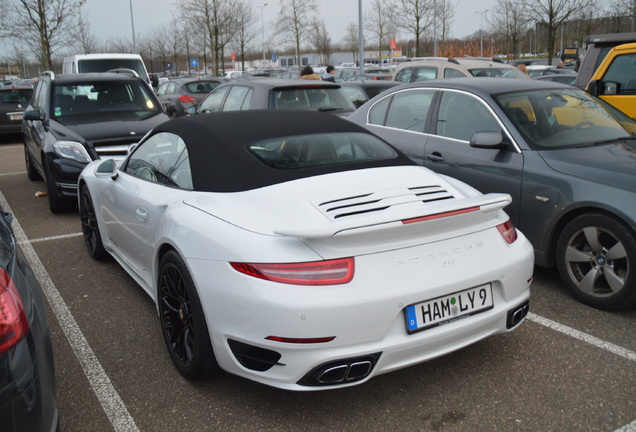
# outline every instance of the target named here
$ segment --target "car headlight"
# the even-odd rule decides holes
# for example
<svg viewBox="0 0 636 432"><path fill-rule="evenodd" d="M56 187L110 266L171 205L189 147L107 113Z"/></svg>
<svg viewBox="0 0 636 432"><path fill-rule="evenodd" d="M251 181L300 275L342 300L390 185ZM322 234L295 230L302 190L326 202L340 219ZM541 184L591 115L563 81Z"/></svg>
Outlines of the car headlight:
<svg viewBox="0 0 636 432"><path fill-rule="evenodd" d="M83 163L88 163L92 161L84 146L78 142L66 141L57 141L53 146L56 153L60 156L64 158L71 159Z"/></svg>

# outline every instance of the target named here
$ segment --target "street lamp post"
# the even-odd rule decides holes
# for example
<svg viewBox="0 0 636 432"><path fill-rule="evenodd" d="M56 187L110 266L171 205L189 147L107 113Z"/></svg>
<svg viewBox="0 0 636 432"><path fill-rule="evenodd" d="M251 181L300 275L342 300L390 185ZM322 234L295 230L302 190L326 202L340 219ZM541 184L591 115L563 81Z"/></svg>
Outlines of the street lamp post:
<svg viewBox="0 0 636 432"><path fill-rule="evenodd" d="M261 9L261 21L262 27L261 25L262 33L262 54L263 62L262 67L264 67L265 61L265 47L264 26L264 15L263 11L264 7L268 5L268 3L265 3L261 5L257 5L256 7Z"/></svg>
<svg viewBox="0 0 636 432"><path fill-rule="evenodd" d="M482 11L478 11L474 12L480 14L480 57L483 57L483 14L487 12L490 9L486 9Z"/></svg>
<svg viewBox="0 0 636 432"><path fill-rule="evenodd" d="M135 33L134 24L133 13L132 0L129 0L130 8L131 23L132 29L132 36L133 52L136 52L136 46Z"/></svg>

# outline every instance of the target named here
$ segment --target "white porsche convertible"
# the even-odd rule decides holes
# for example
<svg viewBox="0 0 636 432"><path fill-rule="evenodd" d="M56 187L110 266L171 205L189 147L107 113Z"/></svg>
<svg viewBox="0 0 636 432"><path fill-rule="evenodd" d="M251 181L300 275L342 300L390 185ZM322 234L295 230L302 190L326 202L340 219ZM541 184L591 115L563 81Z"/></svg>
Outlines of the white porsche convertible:
<svg viewBox="0 0 636 432"><path fill-rule="evenodd" d="M181 118L162 124L146 135L121 164L111 160L94 161L85 168L79 180L79 205L85 245L95 259L113 256L155 301L167 348L178 371L188 378L202 378L222 370L275 387L294 390L332 389L362 383L374 376L444 355L487 337L516 328L526 317L533 271L533 249L524 236L514 228L503 209L511 200L506 194L482 194L463 183L415 165L410 159L365 129L338 117L315 112L270 110L229 112Z"/></svg>

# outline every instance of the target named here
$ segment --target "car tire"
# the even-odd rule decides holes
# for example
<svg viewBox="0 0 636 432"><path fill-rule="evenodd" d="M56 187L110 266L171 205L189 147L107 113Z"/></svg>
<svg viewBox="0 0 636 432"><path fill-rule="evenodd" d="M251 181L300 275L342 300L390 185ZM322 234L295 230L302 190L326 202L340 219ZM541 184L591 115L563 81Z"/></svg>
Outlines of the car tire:
<svg viewBox="0 0 636 432"><path fill-rule="evenodd" d="M25 156L25 162L27 175L30 181L41 181L42 179L34 164L25 144L24 148Z"/></svg>
<svg viewBox="0 0 636 432"><path fill-rule="evenodd" d="M624 308L636 304L636 239L633 233L618 220L613 217L598 213L580 215L567 224L559 237L557 245L557 264L561 278L576 298L586 304L596 308L610 310Z"/></svg>
<svg viewBox="0 0 636 432"><path fill-rule="evenodd" d="M58 196L57 191L55 184L50 168L45 160L43 163L45 171L46 182L48 199L50 211L53 213L62 213L70 210L72 206L70 200L62 197Z"/></svg>
<svg viewBox="0 0 636 432"><path fill-rule="evenodd" d="M80 190L79 205L79 209L82 231L84 242L90 256L95 259L101 261L105 260L110 257L103 245L91 196L87 186L83 185Z"/></svg>
<svg viewBox="0 0 636 432"><path fill-rule="evenodd" d="M214 354L205 318L196 288L189 271L182 258L174 251L168 251L161 260L159 268L158 293L158 307L163 336L174 365L183 376L189 379L202 379L218 373L219 367Z"/></svg>

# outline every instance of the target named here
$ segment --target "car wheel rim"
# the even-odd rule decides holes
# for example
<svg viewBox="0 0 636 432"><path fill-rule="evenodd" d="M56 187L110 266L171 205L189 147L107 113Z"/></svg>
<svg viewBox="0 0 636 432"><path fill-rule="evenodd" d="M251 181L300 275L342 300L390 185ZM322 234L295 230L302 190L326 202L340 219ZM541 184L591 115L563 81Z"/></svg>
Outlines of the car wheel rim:
<svg viewBox="0 0 636 432"><path fill-rule="evenodd" d="M571 279L584 294L601 298L615 295L624 288L626 279L629 272L629 260L624 246L613 233L600 227L589 226L576 231L569 239L564 257L568 273Z"/></svg>
<svg viewBox="0 0 636 432"><path fill-rule="evenodd" d="M160 302L162 327L167 341L173 354L182 364L186 365L190 364L194 356L195 346L191 305L185 282L178 268L172 264L168 264L164 269L161 275L160 284L160 289L161 297Z"/></svg>
<svg viewBox="0 0 636 432"><path fill-rule="evenodd" d="M81 196L80 215L81 219L81 224L84 240L89 251L93 252L96 250L97 238L97 222L90 198L87 193L82 193Z"/></svg>

